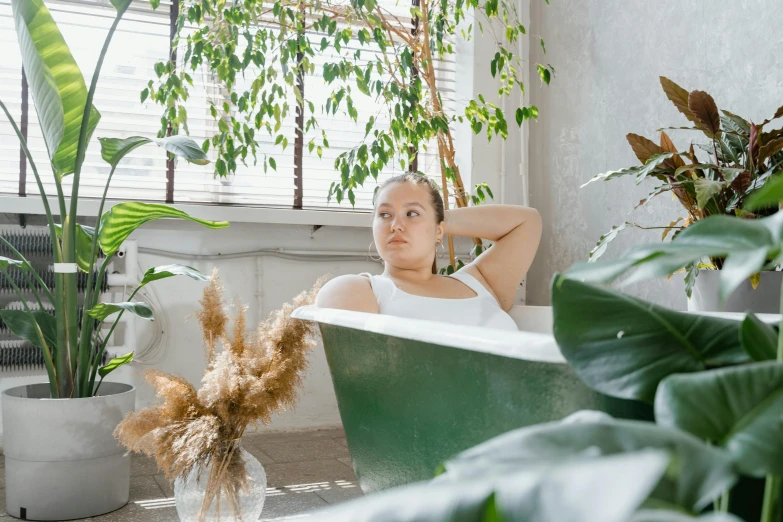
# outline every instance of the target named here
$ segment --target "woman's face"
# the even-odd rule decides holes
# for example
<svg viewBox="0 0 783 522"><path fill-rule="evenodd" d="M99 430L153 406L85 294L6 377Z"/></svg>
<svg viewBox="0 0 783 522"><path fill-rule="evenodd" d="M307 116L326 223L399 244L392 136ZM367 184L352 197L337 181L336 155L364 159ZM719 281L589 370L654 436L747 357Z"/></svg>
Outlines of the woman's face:
<svg viewBox="0 0 783 522"><path fill-rule="evenodd" d="M410 183L400 182L391 184L378 193L373 221L373 234L376 247L382 259L396 268L411 269L431 266L435 252L437 240L442 239L444 225L437 222L435 211L431 203L429 191L427 187Z"/></svg>

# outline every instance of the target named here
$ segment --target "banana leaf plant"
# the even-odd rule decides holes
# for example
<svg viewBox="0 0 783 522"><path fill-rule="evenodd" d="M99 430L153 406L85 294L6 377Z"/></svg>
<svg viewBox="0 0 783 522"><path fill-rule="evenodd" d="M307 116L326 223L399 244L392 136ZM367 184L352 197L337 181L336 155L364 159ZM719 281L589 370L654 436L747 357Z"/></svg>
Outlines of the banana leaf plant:
<svg viewBox="0 0 783 522"><path fill-rule="evenodd" d="M609 283L632 271L622 284L669 275L682 268L690 270L707 257L722 259L719 297L723 301L750 275L779 266L783 250L783 212L755 220L723 215L710 216L689 226L668 243L638 245L618 259L578 264L553 280L552 293L555 339L568 362L587 385L607 395L644 401L654 405L656 422L661 426L682 430L728 452L739 475L767 479L761 511L762 522L780 519L781 478L783 469L783 324L773 324L783 318L783 301L780 318L762 320L750 312L741 320L673 311L593 283ZM746 201L743 208L749 212L777 207L783 198L783 177L776 175ZM728 492L719 503L723 509L728 505Z"/></svg>
<svg viewBox="0 0 783 522"><path fill-rule="evenodd" d="M1 99L0 106L18 136L38 186L45 209L54 259L55 289L49 288L24 256L0 236L0 240L16 258L0 257L0 271L8 279L24 305L24 311L2 310L0 315L13 333L42 349L52 398L88 398L97 393L96 379L131 361L133 352L100 366L107 343L124 312L130 312L146 319L152 319L152 311L145 303L131 301L138 290L151 281L177 275L185 275L198 280L207 280L204 275L189 266L173 265L149 269L126 303L97 303L107 269L124 240L137 228L148 221L163 218L187 219L215 229L227 227L229 223L201 220L167 205L136 202L121 203L103 211L112 176L123 157L141 145L154 142L169 153L198 164L206 164L206 155L195 142L185 136L110 138L100 138L102 158L108 163L105 188L100 202L97 222L94 228L77 224L80 176L90 138L100 119L100 113L92 104L103 61L115 31L132 0L110 0L116 15L106 36L88 90L85 80L53 18L42 0L12 0L13 17L23 63L51 163L59 208L59 215L52 210L39 172L24 137ZM30 304L10 273L11 269L21 271L37 302L37 307ZM87 281L81 325L78 320L78 271L85 272ZM101 340L95 323L114 315L115 319L107 336ZM62 184L65 176L73 176L70 198L66 200ZM54 317L44 310L44 300L54 307Z"/></svg>
<svg viewBox="0 0 783 522"><path fill-rule="evenodd" d="M729 215L747 219L760 218L774 213L777 209L759 208L751 212L742 205L775 174L783 170L783 129L764 130L774 120L783 117L783 106L771 118L760 123L754 123L726 110L719 110L713 98L707 92L696 90L689 92L668 78L661 77L660 81L665 94L692 125L659 130L660 138L654 141L630 132L626 137L641 165L598 174L582 186L632 175L638 185L651 178L655 183L653 190L632 209L641 207L660 194L671 193L680 203L685 211L683 216L674 216L670 223L650 226L628 221L614 227L601 237L589 255L589 261L595 261L603 255L609 245L623 230L631 228L662 229L663 241L671 232L678 233L691 224L710 216ZM694 131L706 139L705 143L690 143L687 149L677 147L665 131L670 129ZM722 258L708 256L701 264L701 268L722 269ZM685 288L690 297L691 285ZM754 286L759 279L753 278Z"/></svg>

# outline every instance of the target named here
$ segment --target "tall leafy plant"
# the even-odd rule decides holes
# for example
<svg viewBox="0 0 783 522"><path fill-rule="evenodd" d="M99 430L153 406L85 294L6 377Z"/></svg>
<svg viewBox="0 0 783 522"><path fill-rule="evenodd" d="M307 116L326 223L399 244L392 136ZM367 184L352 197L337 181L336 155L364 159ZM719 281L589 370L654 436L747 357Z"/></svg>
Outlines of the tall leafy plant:
<svg viewBox="0 0 783 522"><path fill-rule="evenodd" d="M669 243L635 246L619 259L578 264L553 281L554 334L563 354L585 382L597 390L613 396L645 401L654 405L658 424L681 429L728 451L740 473L752 477L767 477L761 514L762 522L779 519L783 462L783 315L777 329L750 313L741 321L675 312L614 291L577 281L608 283L631 271L626 283L669 274L712 256L723 260L719 297L724 301L743 280L758 271L779 266L783 249L783 212L752 220L726 216L710 216L688 227ZM783 198L783 177L775 176L745 202L744 210L775 209Z"/></svg>
<svg viewBox="0 0 783 522"><path fill-rule="evenodd" d="M666 96L692 125L687 127L673 127L668 129L695 131L707 140L702 143L692 143L686 148L678 148L664 130L659 128L660 138L654 141L631 132L626 137L641 165L626 168L597 175L583 186L599 181L607 181L632 175L638 185L651 179L656 185L647 197L641 200L634 209L641 207L659 195L669 193L679 201L685 211L683 216L676 216L670 223L652 227L632 222L626 222L614 227L601 237L589 256L590 261L597 261L606 250L608 245L622 230L635 227L644 229L655 228L663 229L662 240L673 231L677 233L689 225L707 217L717 215L729 215L747 219L757 219L774 213L777 209L761 208L751 211L743 208L744 203L775 174L783 170L783 129L766 130L770 123L783 116L783 106L771 118L759 123L754 123L726 110L719 110L712 96L700 89L689 92L668 78L661 77L660 82ZM707 257L699 266L720 269L723 263L721 257ZM691 286L686 288L689 295Z"/></svg>
<svg viewBox="0 0 783 522"><path fill-rule="evenodd" d="M198 280L206 280L205 276L193 268L180 265L171 265L149 269L126 303L97 303L106 271L124 240L137 228L148 221L163 218L187 219L211 228L225 228L229 223L201 220L166 205L135 202L120 203L103 212L112 176L123 157L142 144L155 143L169 153L199 164L207 163L206 156L196 143L184 136L161 138L131 137L123 139L100 137L102 157L109 166L95 228L77 224L81 172L90 138L100 119L100 112L92 105L103 61L115 31L132 0L110 0L116 15L105 39L88 89L83 76L53 18L42 0L12 0L13 16L23 64L38 115L52 169L58 208L52 211L40 174L25 139L4 103L0 100L0 107L15 130L34 176L44 205L53 254L55 289L49 288L25 257L1 236L0 240L16 258L0 257L0 271L8 279L24 306L24 311L2 310L0 315L12 332L42 349L52 398L90 397L97 392L96 379L102 379L117 367L132 360L132 353L115 359L105 366L100 364L108 341L121 317L127 311L146 319L152 319L152 311L145 303L131 301L140 288L152 281L183 274ZM24 293L15 283L10 270L21 271L37 303L28 303ZM82 319L79 324L77 275L79 271L87 273ZM115 319L107 336L101 340L94 324L115 314ZM70 199L65 198L63 182L67 176L72 176ZM44 311L46 300L54 307L54 317Z"/></svg>
<svg viewBox="0 0 783 522"><path fill-rule="evenodd" d="M165 107L160 134L187 132L187 102L195 72L205 69L219 86L220 96L209 103L218 131L201 146L216 151L215 173L223 177L235 171L239 164L262 161L264 171L278 168L274 157L259 153L257 143L261 133L268 134L283 151L291 144L281 129L292 110L296 113L295 131L302 141L305 134L319 129L319 114L331 117L338 113L355 122L359 121L358 97L370 97L379 110L368 118L363 137L337 156L333 166L340 177L330 185L328 197L355 203L355 190L396 161L405 170L420 171L417 153L431 143L436 143L444 201L447 205L451 196L458 208L480 203L493 194L488 186L464 187L451 128L461 122L469 123L474 133L507 139L509 118L518 125L538 117L537 107L513 105L508 115L502 107L487 100L483 94L459 104L458 112L447 111L439 61L455 59L457 40L470 40L474 25L465 26L467 17L474 17L478 27L496 40L496 52L487 65L498 82L498 97L521 95L525 88L524 72L529 65L520 59L517 48L527 32L513 0L451 0L398 3L396 9L376 0L333 1L287 0L228 2L224 0L181 0L175 45L179 47L182 66L170 62L156 64L156 77L141 93L142 101L148 98ZM315 73L318 62L321 75L330 92L321 108L308 95L304 78ZM319 157L330 147L330 138L324 129L311 138L301 146ZM541 81L548 84L555 70L548 64L536 64ZM451 237L448 242L452 268L457 268ZM483 250L480 238L474 238L475 254ZM544 40L539 38L541 48L546 51Z"/></svg>

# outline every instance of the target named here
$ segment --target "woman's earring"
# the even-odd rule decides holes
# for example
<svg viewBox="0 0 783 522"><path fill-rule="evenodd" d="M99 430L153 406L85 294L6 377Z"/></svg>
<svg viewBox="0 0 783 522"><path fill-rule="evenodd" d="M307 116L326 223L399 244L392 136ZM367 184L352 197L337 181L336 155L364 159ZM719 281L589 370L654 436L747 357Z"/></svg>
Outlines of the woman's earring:
<svg viewBox="0 0 783 522"><path fill-rule="evenodd" d="M377 259L372 256L371 253L372 246L376 243L373 241L368 247L368 256L370 260L375 261L381 261L381 259L382 259L380 255L377 257Z"/></svg>
<svg viewBox="0 0 783 522"><path fill-rule="evenodd" d="M437 243L439 250L437 250L437 258L442 260L445 255L445 248L441 239Z"/></svg>

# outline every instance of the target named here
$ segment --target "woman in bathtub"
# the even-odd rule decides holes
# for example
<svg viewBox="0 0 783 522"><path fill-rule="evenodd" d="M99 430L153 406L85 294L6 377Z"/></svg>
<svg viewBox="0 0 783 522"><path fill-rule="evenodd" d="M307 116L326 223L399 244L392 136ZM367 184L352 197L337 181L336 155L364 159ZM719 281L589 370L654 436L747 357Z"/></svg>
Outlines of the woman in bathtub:
<svg viewBox="0 0 783 522"><path fill-rule="evenodd" d="M518 287L533 261L540 240L542 225L540 215L535 209L512 205L487 205L449 210L445 212L440 190L429 178L416 174L403 174L387 180L377 192L373 220L374 243L385 264L383 275L342 275L331 280L319 291L315 306L446 322L458 324L517 330L515 323L507 313L513 305ZM445 250L443 239L446 235L478 237L492 241L494 245L451 276L438 276L435 266L436 252Z"/></svg>

